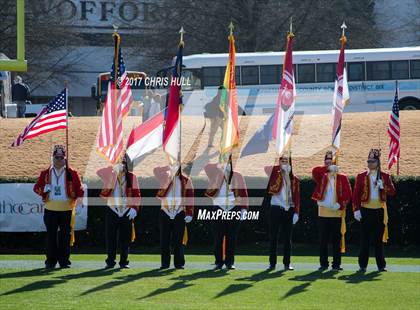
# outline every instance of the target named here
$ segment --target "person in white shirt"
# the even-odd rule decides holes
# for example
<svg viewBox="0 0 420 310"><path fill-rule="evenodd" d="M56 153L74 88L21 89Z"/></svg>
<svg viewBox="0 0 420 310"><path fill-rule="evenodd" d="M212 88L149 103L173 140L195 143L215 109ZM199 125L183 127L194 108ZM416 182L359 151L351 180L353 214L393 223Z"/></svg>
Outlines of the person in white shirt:
<svg viewBox="0 0 420 310"><path fill-rule="evenodd" d="M159 214L160 240L161 256L161 265L160 269L166 269L170 267L171 253L170 248L172 243L174 254L174 267L177 269L184 269L185 262L184 249L187 239L187 229L186 225L192 221L194 209L194 189L190 178L183 174L180 166L176 165L171 168L168 166L154 168L154 174L156 178L160 183L160 188L157 193L156 197L161 201L161 208Z"/></svg>
<svg viewBox="0 0 420 310"><path fill-rule="evenodd" d="M246 218L248 207L248 194L246 184L244 178L239 172L233 171L231 157L229 163L225 164L223 168L220 164L207 164L204 169L209 179L209 186L205 193L206 197L211 197L215 211L222 211L223 214L232 214L231 218L225 218L221 217L215 220L213 224L214 236L214 240L215 270L221 270L224 264L227 269L236 269L234 264L237 239L240 226L240 222Z"/></svg>
<svg viewBox="0 0 420 310"><path fill-rule="evenodd" d="M82 205L82 201L84 194L80 178L76 170L69 167L67 163L65 146L60 145L55 145L53 151L52 164L49 168L42 171L34 187L34 192L41 196L45 204L44 213L44 221L47 233L47 246L45 266L48 270L56 267L57 262L61 268L69 268L71 264L70 259L70 250L72 233L74 228L71 223L74 216L74 210L77 205Z"/></svg>
<svg viewBox="0 0 420 310"><path fill-rule="evenodd" d="M293 226L298 222L300 209L300 181L292 172L291 160L288 155L282 155L279 160L279 165L265 167L266 172L270 177L267 191L270 201L270 246L269 265L268 270L274 270L277 262L277 243L278 243L280 227L282 228L281 234L281 238L283 242L283 260L284 270L294 270L290 263L292 243L291 239Z"/></svg>
<svg viewBox="0 0 420 310"><path fill-rule="evenodd" d="M126 269L130 268L128 257L130 240L135 241L132 239L134 232L134 222L140 207L140 191L136 175L129 171L129 157L124 153L121 163L98 170L97 173L101 178L103 182L103 187L99 196L105 199L107 203L105 223L106 249L107 247L106 269L114 268L116 261L117 245L119 245L120 251L120 257L119 264L120 268Z"/></svg>
<svg viewBox="0 0 420 310"><path fill-rule="evenodd" d="M320 166L314 167L312 171L312 176L316 185L311 198L317 202L318 208L319 235L320 239L320 264L319 271L327 270L329 266L328 255L328 246L330 242L332 243L333 255L332 268L335 272L342 270L341 265L341 254L345 252L345 234L346 230L345 217L346 207L351 199L351 186L347 175L339 173L339 168L335 163L334 157L332 151L327 151L324 158L324 165Z"/></svg>

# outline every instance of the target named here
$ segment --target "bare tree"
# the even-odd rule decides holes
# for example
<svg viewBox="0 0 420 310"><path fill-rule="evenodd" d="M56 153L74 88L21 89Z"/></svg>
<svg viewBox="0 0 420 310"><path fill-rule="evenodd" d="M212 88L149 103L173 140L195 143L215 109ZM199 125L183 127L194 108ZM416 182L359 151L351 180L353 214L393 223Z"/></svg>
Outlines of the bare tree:
<svg viewBox="0 0 420 310"><path fill-rule="evenodd" d="M71 67L77 64L77 61L69 62L64 60L72 51L72 46L82 45L84 42L78 35L67 26L63 26L60 16L57 12L60 8L60 1L56 0L38 0L36 1L26 1L25 12L25 36L26 58L28 62L28 72L23 75L27 82L31 84L31 88L35 89L47 81L55 81L62 84L62 80L70 78L72 74L64 71L69 71ZM0 33L2 33L0 43L0 50L10 58L16 58L16 1L0 0ZM72 78L77 79L77 74L73 74Z"/></svg>

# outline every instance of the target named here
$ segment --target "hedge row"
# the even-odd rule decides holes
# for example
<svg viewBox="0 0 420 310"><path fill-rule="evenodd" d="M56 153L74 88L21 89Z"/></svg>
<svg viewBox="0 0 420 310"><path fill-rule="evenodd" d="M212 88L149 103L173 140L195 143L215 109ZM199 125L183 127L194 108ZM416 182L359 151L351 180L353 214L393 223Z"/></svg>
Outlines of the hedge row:
<svg viewBox="0 0 420 310"><path fill-rule="evenodd" d="M420 245L420 177L400 177L394 179L398 195L388 200L390 245ZM314 184L310 178L302 178L301 183L301 213L299 223L294 227L293 238L296 243L316 243L318 239L317 216L317 207L315 202L310 199ZM90 206L88 210L88 225L87 230L76 233L78 247L85 248L103 248L105 243L104 232L104 206ZM158 218L159 208L155 206L144 206L135 221L137 236L134 246L155 246L159 244L159 235ZM240 244L253 244L268 241L267 207L259 205L250 205L250 210L260 210L260 220L242 222L238 240ZM0 248L6 251L22 248L31 249L38 248L44 244L44 233L0 233ZM212 226L211 221L193 221L189 226L190 245L210 245L212 241ZM354 220L350 207L347 207L347 243L352 244L359 244L359 223ZM258 184L266 184L267 180L263 178L246 178L249 189L249 195L253 197L260 197L259 202L264 194L264 189L256 189ZM89 197L97 197L99 192L97 180L88 180ZM194 183L198 185L195 193L196 197L203 197L205 185L205 181L201 179L193 179ZM5 179L0 179L0 183L13 182L33 182L33 179L15 179L11 178ZM156 189L142 189L142 197L155 197ZM211 203L209 199L205 205L196 207L194 216L198 214L198 209L211 208ZM153 183L153 180L140 179L140 184L149 181ZM156 200L156 206L160 202ZM351 179L352 185L355 180Z"/></svg>

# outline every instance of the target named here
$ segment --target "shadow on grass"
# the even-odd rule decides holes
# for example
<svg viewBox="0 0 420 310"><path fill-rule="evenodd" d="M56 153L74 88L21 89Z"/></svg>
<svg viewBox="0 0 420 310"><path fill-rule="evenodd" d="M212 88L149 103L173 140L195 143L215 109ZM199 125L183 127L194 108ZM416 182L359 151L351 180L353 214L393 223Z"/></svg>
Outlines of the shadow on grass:
<svg viewBox="0 0 420 310"><path fill-rule="evenodd" d="M314 282L320 280L331 279L335 279L335 274L336 276L337 272L333 271L322 272L322 271L317 270L303 275L298 275L294 277L289 279L289 281L293 281L306 282L293 287L281 297L281 299L285 299L298 294L305 292L310 285Z"/></svg>
<svg viewBox="0 0 420 310"><path fill-rule="evenodd" d="M173 272L174 270L172 269L168 270L164 270L154 269L135 274L131 274L119 277L118 277L114 280L110 282L105 283L88 290L79 295L84 296L93 293L104 290L111 289L130 282L136 281L143 278L157 277L161 276L165 276Z"/></svg>
<svg viewBox="0 0 420 310"><path fill-rule="evenodd" d="M258 282L270 279L276 278L280 278L285 272L284 270L281 270L273 272L266 270L259 272L247 277L241 278L236 279L236 281L245 281Z"/></svg>
<svg viewBox="0 0 420 310"><path fill-rule="evenodd" d="M241 281L252 282L250 283L231 284L222 291L215 296L214 299L218 298L231 294L237 293L241 291L243 291L253 286L255 283L270 279L279 278L286 272L282 270L281 270L273 272L266 270L264 270L264 271L256 273L250 276L236 279L236 281Z"/></svg>
<svg viewBox="0 0 420 310"><path fill-rule="evenodd" d="M166 293L171 292L189 287L194 285L192 283L188 283L183 281L179 281L174 283L173 284L166 288L161 288L157 289L145 296L144 296L137 299L144 299L156 296L162 294Z"/></svg>
<svg viewBox="0 0 420 310"><path fill-rule="evenodd" d="M362 282L377 281L382 280L378 278L380 274L380 272L376 271L368 273L356 272L352 274L339 276L338 279L350 284L357 284Z"/></svg>
<svg viewBox="0 0 420 310"><path fill-rule="evenodd" d="M222 277L227 274L227 270L204 270L206 271L201 271L190 274L181 275L174 277L169 280L177 281L166 288L161 288L157 289L149 294L139 298L140 299L144 299L159 295L165 293L193 286L195 284L190 282L201 279L208 279Z"/></svg>
<svg viewBox="0 0 420 310"><path fill-rule="evenodd" d="M2 274L0 276L1 279L12 278L31 277L38 276L44 276L50 274L55 270L52 269L38 268L36 269L28 270L12 272L8 273Z"/></svg>
<svg viewBox="0 0 420 310"><path fill-rule="evenodd" d="M119 271L121 269L108 269L100 268L102 269L90 270L88 271L75 274L70 274L63 276L59 277L62 279L69 280L84 278L99 277L108 276L114 274L114 273Z"/></svg>
<svg viewBox="0 0 420 310"><path fill-rule="evenodd" d="M227 295L237 293L241 291L245 290L253 286L252 285L252 284L247 283L243 283L241 284L232 284L230 285L221 292L217 294L214 298L216 299Z"/></svg>
<svg viewBox="0 0 420 310"><path fill-rule="evenodd" d="M15 289L8 292L3 293L2 295L11 295L26 292L48 289L49 289L57 285L62 284L66 282L66 280L57 279L53 280L44 280L31 283L20 288Z"/></svg>

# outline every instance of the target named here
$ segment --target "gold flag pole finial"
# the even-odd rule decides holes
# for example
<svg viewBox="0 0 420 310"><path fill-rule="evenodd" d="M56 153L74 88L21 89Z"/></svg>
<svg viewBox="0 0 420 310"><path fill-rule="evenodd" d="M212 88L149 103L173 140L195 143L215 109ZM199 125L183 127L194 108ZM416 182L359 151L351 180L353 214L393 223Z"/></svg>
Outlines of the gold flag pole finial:
<svg viewBox="0 0 420 310"><path fill-rule="evenodd" d="M233 35L234 25L232 21L231 21L228 27L230 31L230 35Z"/></svg>
<svg viewBox="0 0 420 310"><path fill-rule="evenodd" d="M180 37L179 45L180 43L180 45L182 44L183 46L184 42L183 39L185 31L183 27L181 27L179 31Z"/></svg>
<svg viewBox="0 0 420 310"><path fill-rule="evenodd" d="M347 27L344 21L343 22L341 26L342 32L342 37L341 35L340 41L343 47L346 44L347 40L346 36L345 35L345 31L347 28Z"/></svg>

